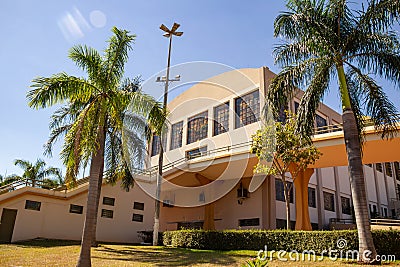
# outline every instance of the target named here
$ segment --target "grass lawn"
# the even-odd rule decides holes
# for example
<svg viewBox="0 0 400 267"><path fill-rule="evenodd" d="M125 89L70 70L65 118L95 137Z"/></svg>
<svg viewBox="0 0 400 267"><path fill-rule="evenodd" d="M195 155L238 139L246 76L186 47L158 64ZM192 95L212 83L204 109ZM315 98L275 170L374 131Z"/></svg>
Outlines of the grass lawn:
<svg viewBox="0 0 400 267"><path fill-rule="evenodd" d="M101 244L100 247L92 249L92 265L95 266L161 266L241 266L248 258L257 256L257 252L253 251L228 251L224 252L158 247L126 245L105 244ZM43 240L33 240L14 244L0 244L0 266L11 266L15 267L20 266L75 266L79 253L79 243L71 241ZM310 261L296 262L292 261L282 262L275 260L269 263L268 266L339 266L359 266L355 263L345 264L341 261L333 262L326 258L324 261L316 262ZM398 261L389 265L393 266L400 264Z"/></svg>

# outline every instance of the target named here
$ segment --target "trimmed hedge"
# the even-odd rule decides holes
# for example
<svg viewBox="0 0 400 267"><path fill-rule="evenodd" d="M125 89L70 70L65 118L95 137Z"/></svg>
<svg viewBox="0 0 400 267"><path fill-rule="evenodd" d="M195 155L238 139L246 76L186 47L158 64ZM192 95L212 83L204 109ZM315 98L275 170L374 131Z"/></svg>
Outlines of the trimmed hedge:
<svg viewBox="0 0 400 267"><path fill-rule="evenodd" d="M298 231L276 230L233 230L215 231L193 230L180 230L178 231L168 231L163 233L163 244L166 246L200 249L221 250L261 250L266 244L268 250L284 250L288 251L293 250L299 251L309 250L313 250L317 253L321 253L325 250L332 249L338 249L337 244L337 240L341 238L347 240L347 245L343 250L358 250L358 239L356 230L326 231ZM400 231L393 231L380 230L372 232L378 255L394 255L400 259Z"/></svg>

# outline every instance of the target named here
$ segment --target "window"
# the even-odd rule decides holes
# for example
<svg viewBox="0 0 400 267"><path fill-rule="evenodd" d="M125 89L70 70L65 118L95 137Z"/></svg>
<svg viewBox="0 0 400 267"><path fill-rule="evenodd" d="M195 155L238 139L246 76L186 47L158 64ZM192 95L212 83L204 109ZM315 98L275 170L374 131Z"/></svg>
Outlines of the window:
<svg viewBox="0 0 400 267"><path fill-rule="evenodd" d="M228 102L213 108L215 109L214 110L214 116L213 135L215 136L223 133L228 131L229 129L229 102Z"/></svg>
<svg viewBox="0 0 400 267"><path fill-rule="evenodd" d="M154 156L159 155L160 149L160 137L157 135L153 134L151 150L151 156ZM165 151L166 145L166 132L162 133L164 134L163 147Z"/></svg>
<svg viewBox="0 0 400 267"><path fill-rule="evenodd" d="M317 131L319 133L324 133L328 132L327 129L327 120L319 115L317 113L316 117L316 121Z"/></svg>
<svg viewBox="0 0 400 267"><path fill-rule="evenodd" d="M203 139L207 137L208 127L208 111L206 111L189 118L188 120L187 139L187 144L189 144Z"/></svg>
<svg viewBox="0 0 400 267"><path fill-rule="evenodd" d="M240 227L247 226L258 226L260 225L260 221L259 218L252 218L250 219L239 219L239 225Z"/></svg>
<svg viewBox="0 0 400 267"><path fill-rule="evenodd" d="M385 168L386 174L387 176L391 176L392 178L393 174L393 173L391 165L389 162L386 162L385 164Z"/></svg>
<svg viewBox="0 0 400 267"><path fill-rule="evenodd" d="M101 217L108 218L113 218L113 210L102 209L101 213Z"/></svg>
<svg viewBox="0 0 400 267"><path fill-rule="evenodd" d="M341 199L342 211L343 214L351 215L351 211L350 198L344 197L342 195Z"/></svg>
<svg viewBox="0 0 400 267"><path fill-rule="evenodd" d="M172 125L171 130L171 141L170 150L176 149L177 148L182 147L182 141L183 125L183 121L182 121Z"/></svg>
<svg viewBox="0 0 400 267"><path fill-rule="evenodd" d="M115 202L115 198L105 197L103 197L103 204L106 205L114 206Z"/></svg>
<svg viewBox="0 0 400 267"><path fill-rule="evenodd" d="M281 179L275 179L276 198L276 200L285 202L284 188L283 183ZM289 199L290 203L293 203L294 198L293 197L293 187L291 182L286 182L288 187L291 187L289 194Z"/></svg>
<svg viewBox="0 0 400 267"><path fill-rule="evenodd" d="M32 210L40 211L41 206L41 202L34 201L28 200L26 200L25 207L25 209Z"/></svg>
<svg viewBox="0 0 400 267"><path fill-rule="evenodd" d="M382 163L376 163L376 170L379 172L383 172L383 170Z"/></svg>
<svg viewBox="0 0 400 267"><path fill-rule="evenodd" d="M132 217L132 221L139 222L143 222L143 215L141 214L136 214L134 213Z"/></svg>
<svg viewBox="0 0 400 267"><path fill-rule="evenodd" d="M372 168L372 164L366 164L366 166L370 167L371 168Z"/></svg>
<svg viewBox="0 0 400 267"><path fill-rule="evenodd" d="M323 192L324 200L324 208L325 210L334 212L335 210L334 194L326 192Z"/></svg>
<svg viewBox="0 0 400 267"><path fill-rule="evenodd" d="M207 146L202 147L198 148L197 148L186 152L186 158L188 159L192 159L203 156L204 155L207 153Z"/></svg>
<svg viewBox="0 0 400 267"><path fill-rule="evenodd" d="M295 101L294 104L294 113L297 114L299 107L299 103Z"/></svg>
<svg viewBox="0 0 400 267"><path fill-rule="evenodd" d="M140 210L144 210L144 203L138 202L134 202L134 204L133 209Z"/></svg>
<svg viewBox="0 0 400 267"><path fill-rule="evenodd" d="M81 214L83 213L83 206L78 205L70 204L70 209L69 211L70 213Z"/></svg>
<svg viewBox="0 0 400 267"><path fill-rule="evenodd" d="M241 97L235 99L235 128L238 128L255 122L259 120L260 113L259 92L258 90L251 93L245 95Z"/></svg>
<svg viewBox="0 0 400 267"><path fill-rule="evenodd" d="M311 207L316 208L316 192L315 188L308 187L308 206Z"/></svg>
<svg viewBox="0 0 400 267"><path fill-rule="evenodd" d="M400 169L399 162L394 162L394 170L396 179L400 181Z"/></svg>
<svg viewBox="0 0 400 267"><path fill-rule="evenodd" d="M398 183L397 186L397 199L400 200L400 186Z"/></svg>

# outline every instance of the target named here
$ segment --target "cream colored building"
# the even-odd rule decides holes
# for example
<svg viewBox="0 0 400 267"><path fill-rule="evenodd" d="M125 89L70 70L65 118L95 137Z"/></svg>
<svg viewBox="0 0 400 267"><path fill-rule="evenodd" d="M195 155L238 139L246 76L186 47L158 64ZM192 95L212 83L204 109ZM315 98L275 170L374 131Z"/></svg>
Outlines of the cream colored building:
<svg viewBox="0 0 400 267"><path fill-rule="evenodd" d="M169 129L165 139L164 181L161 195L162 205L160 221L160 231L191 227L202 227L220 229L256 228L269 229L284 227L286 218L281 183L273 177L253 176L253 168L257 161L249 152L251 136L261 125L260 116L269 82L274 75L267 67L251 69L243 69L226 72L194 85L169 103ZM83 183L77 188L66 192L26 187L0 195L0 209L2 213L0 228L0 237L10 237L10 228L13 229L11 242L35 237L80 240L85 210L87 184ZM155 176L154 166L158 163L158 137L154 137L149 149L148 171L138 178L134 188L129 192L125 192L118 186L103 185L97 231L97 240L116 242L140 242L138 231L152 230L154 210ZM311 224L314 229L328 228L331 219L351 219L351 195L347 167L325 159L324 164L317 164L308 186L308 208ZM395 217L400 213L399 197L400 185L399 157L386 158L377 153L386 163L376 162L364 166L368 199L372 216ZM332 144L341 138L341 115L323 104L319 105L316 122L319 132L314 138L316 146L326 150L325 155L335 158L334 149L343 149ZM303 92L299 92L289 104L289 109L295 111ZM296 191L294 189L291 220L296 220ZM11 225L13 216L16 222Z"/></svg>

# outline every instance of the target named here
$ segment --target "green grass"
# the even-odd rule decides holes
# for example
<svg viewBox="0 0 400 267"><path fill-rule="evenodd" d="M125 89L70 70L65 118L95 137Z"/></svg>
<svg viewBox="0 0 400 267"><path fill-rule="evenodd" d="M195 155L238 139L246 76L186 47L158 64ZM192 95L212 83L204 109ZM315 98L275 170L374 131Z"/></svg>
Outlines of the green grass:
<svg viewBox="0 0 400 267"><path fill-rule="evenodd" d="M256 257L257 251L218 251L187 249L130 245L126 244L102 244L97 248L92 248L92 265L105 267L120 266L241 266L249 257ZM0 266L75 266L79 253L79 243L74 241L44 240L34 240L13 244L0 244ZM289 261L285 262L281 262L277 260L270 262L268 266L344 266L358 266L354 263L346 264L340 261L334 262L324 259L323 261L317 262L310 261L298 262ZM390 265L396 265L395 262Z"/></svg>

